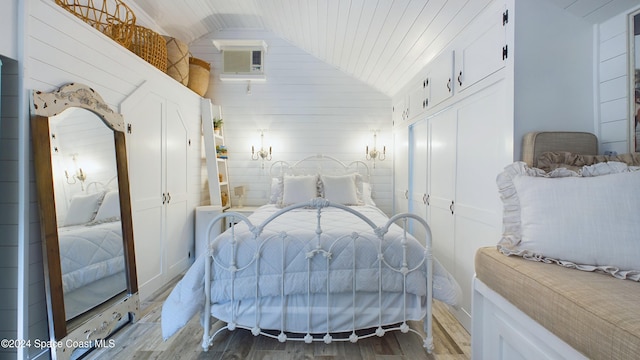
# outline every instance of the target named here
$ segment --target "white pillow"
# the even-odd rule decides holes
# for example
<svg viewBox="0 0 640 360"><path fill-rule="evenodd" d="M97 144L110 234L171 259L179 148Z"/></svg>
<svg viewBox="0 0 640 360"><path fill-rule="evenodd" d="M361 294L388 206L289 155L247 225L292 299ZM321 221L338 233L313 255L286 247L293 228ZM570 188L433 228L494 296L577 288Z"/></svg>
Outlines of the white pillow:
<svg viewBox="0 0 640 360"><path fill-rule="evenodd" d="M359 204L355 179L355 174L351 174L347 175L340 175L336 176L326 175L322 175L321 178L323 189L323 197L332 202L347 205L357 205Z"/></svg>
<svg viewBox="0 0 640 360"><path fill-rule="evenodd" d="M377 206L376 205L372 197L372 191L371 184L367 182L361 182L359 186L359 200L366 205L375 206Z"/></svg>
<svg viewBox="0 0 640 360"><path fill-rule="evenodd" d="M632 171L625 166L619 172L593 177L593 167L586 167L579 173L565 173L555 178L541 170L528 168L525 163L518 162L511 165L498 177L498 185L504 205L503 234L497 248L504 254L522 256L527 259L555 263L568 267L589 271L599 270L617 277L640 281L640 193L640 171Z"/></svg>
<svg viewBox="0 0 640 360"><path fill-rule="evenodd" d="M86 195L77 195L73 197L69 206L64 222L64 226L69 226L87 223L93 220L94 216L95 216L101 201L104 195L104 192L95 193Z"/></svg>
<svg viewBox="0 0 640 360"><path fill-rule="evenodd" d="M120 212L119 193L118 191L111 191L106 193L102 202L95 217L94 221L103 221L103 220L116 217L119 218L121 214Z"/></svg>
<svg viewBox="0 0 640 360"><path fill-rule="evenodd" d="M317 175L305 175L303 176L284 176L283 181L283 192L281 205L288 205L300 202L305 202L317 197L318 196L317 187Z"/></svg>

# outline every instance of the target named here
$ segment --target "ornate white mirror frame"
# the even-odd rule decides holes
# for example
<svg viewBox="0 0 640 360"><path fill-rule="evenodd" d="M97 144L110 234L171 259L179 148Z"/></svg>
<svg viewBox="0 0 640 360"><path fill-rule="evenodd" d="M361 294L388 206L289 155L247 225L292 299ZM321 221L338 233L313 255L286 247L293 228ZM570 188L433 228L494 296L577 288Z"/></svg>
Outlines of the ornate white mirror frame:
<svg viewBox="0 0 640 360"><path fill-rule="evenodd" d="M56 91L48 93L33 90L31 105L31 120L33 155L36 172L36 183L43 242L43 255L45 267L45 278L48 312L51 355L53 359L70 359L74 351L85 352L104 343L104 339L118 327L137 318L139 314L139 303L133 235L131 208L124 126L122 115L113 111L94 90L85 85L72 83L62 87ZM95 306L86 313L69 320L65 310L65 301L60 253L59 227L56 211L56 197L54 193L54 177L52 156L50 118L55 116L70 108L79 108L87 110L96 115L112 131L115 148L115 155L117 186L114 192L119 200L122 237L125 285L119 293L106 301Z"/></svg>

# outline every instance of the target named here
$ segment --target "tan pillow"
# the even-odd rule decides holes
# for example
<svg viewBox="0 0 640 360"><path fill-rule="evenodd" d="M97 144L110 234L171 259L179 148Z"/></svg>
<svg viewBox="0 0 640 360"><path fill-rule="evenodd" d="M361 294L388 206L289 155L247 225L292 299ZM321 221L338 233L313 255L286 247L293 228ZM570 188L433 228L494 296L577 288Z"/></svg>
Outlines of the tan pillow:
<svg viewBox="0 0 640 360"><path fill-rule="evenodd" d="M537 167L538 168L548 172L560 168L566 168L574 171L578 171L584 166L592 165L598 163L614 161L624 163L630 166L640 166L640 153L631 153L616 155L586 155L559 151L557 152L545 152L538 158Z"/></svg>

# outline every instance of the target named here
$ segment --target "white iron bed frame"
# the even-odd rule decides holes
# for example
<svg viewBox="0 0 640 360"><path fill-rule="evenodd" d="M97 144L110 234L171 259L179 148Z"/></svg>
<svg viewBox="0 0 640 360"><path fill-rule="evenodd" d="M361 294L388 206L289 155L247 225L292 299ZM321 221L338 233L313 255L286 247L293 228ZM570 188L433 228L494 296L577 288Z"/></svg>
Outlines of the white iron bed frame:
<svg viewBox="0 0 640 360"><path fill-rule="evenodd" d="M407 323L407 290L406 281L409 274L426 266L427 289L426 300L426 314L424 318L424 346L429 354L433 351L432 315L433 283L433 260L431 246L432 242L430 229L425 220L416 215L408 213L399 214L392 217L384 224L379 226L360 213L344 205L332 203L325 199L317 198L304 203L295 204L277 211L259 225L253 225L247 217L239 213L229 212L223 213L213 218L206 229L207 239L218 221L231 217L231 223L245 222L256 237L261 234L265 227L275 219L292 210L307 207L317 210L316 234L318 242L314 250L307 252L307 290L311 281L311 262L314 257L325 257L327 262L327 279L326 306L314 307L310 305L310 291L307 292L307 333L295 333L285 330L285 320L282 316L280 329L267 329L279 331L278 336L264 331L258 325L262 309L257 305L254 324L240 324L236 322L237 312L234 306L231 315L231 321L211 335L211 267L213 262L231 274L232 300L234 300L235 273L251 266L256 266L256 281L255 285L256 303L259 304L258 288L259 282L260 250L266 242L273 238L260 243L251 262L239 266L235 260L237 245L234 228L230 228L233 259L227 267L210 250L216 243L219 237L209 244L205 266L205 309L203 326L204 330L202 345L204 352L208 351L215 337L225 329L232 331L238 328L250 330L254 336L262 335L281 341L302 341L309 343L322 341L327 344L336 341L349 341L354 343L361 339L377 336L381 337L388 331L412 332L422 337L421 333L409 327ZM327 250L321 248L319 242L323 229L323 211L327 208L336 208L356 216L369 226L376 234L378 257L378 328L356 329L355 321L360 310L355 304L356 291L354 286L351 310L353 322L349 338L332 336L330 302L332 295L329 290L331 250L337 242L346 237L337 238ZM382 320L382 273L384 267L401 274L404 280L402 296L405 301L402 307L404 317L401 323L383 327ZM403 230L402 241L403 256L402 267L393 268L385 259L381 245L386 233L393 224L400 224ZM425 239L421 244L424 248L424 254L418 266L409 269L407 262L407 240L410 235L407 230L410 218L425 227ZM356 164L359 170L362 165L368 178L368 167L361 161L355 161L347 165L334 158L318 155L298 161L292 166L284 162L271 166L282 166L286 169L299 168L302 162L312 159L327 159L337 163L344 171ZM311 313L324 319L323 325L326 330L323 337L313 336L310 330ZM284 281L280 282L281 315L285 310ZM354 273L357 269L355 250L351 265ZM349 236L354 245L358 234L354 233ZM286 271L283 263L281 280L285 278ZM283 232L277 238L282 241L287 234ZM368 330L364 335L355 334L358 329L360 334Z"/></svg>

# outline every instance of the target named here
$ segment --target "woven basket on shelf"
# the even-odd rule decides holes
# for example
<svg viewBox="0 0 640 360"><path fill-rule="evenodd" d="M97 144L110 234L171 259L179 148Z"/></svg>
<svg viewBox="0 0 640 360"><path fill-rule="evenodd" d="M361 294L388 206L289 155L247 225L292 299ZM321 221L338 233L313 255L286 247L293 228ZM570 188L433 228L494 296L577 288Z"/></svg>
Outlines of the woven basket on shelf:
<svg viewBox="0 0 640 360"><path fill-rule="evenodd" d="M105 34L123 46L128 48L131 44L136 18L132 10L120 0L55 0L56 4L64 8L93 27Z"/></svg>
<svg viewBox="0 0 640 360"><path fill-rule="evenodd" d="M189 59L189 75L188 88L195 92L201 96L203 96L207 91L209 84L210 64L200 59L191 57Z"/></svg>
<svg viewBox="0 0 640 360"><path fill-rule="evenodd" d="M154 31L144 27L136 25L131 43L130 50L143 59L163 72L167 72L167 45L165 39L159 34Z"/></svg>
<svg viewBox="0 0 640 360"><path fill-rule="evenodd" d="M188 45L176 38L167 36L164 36L167 44L167 74L179 82L186 86L188 85L189 75L189 49Z"/></svg>

